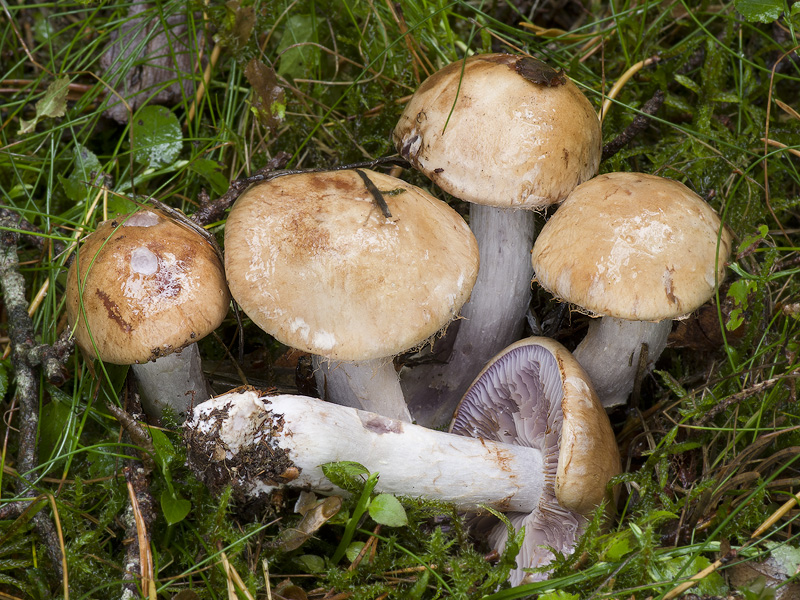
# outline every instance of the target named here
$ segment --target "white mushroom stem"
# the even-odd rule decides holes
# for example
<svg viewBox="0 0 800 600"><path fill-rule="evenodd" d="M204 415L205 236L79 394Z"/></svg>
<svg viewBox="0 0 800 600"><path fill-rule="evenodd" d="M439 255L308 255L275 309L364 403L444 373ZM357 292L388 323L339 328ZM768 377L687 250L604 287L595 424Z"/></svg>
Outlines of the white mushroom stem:
<svg viewBox="0 0 800 600"><path fill-rule="evenodd" d="M631 321L606 316L591 321L587 335L578 346L573 354L587 373L603 406L607 408L625 404L633 389L639 365L642 344L647 344L647 372L651 370L665 347L672 323L670 319L657 322Z"/></svg>
<svg viewBox="0 0 800 600"><path fill-rule="evenodd" d="M535 231L534 212L527 210L504 209L471 203L470 214L470 226L478 243L480 256L480 267L477 279L469 300L463 307L457 329L452 325L444 339L434 343L434 352L437 344L446 345L452 342L452 350L446 363L437 361L416 366L401 373L402 387L413 418L418 424L435 428L447 425L464 393L483 367L500 351L521 337L526 312L531 301L531 281L533 273L530 257Z"/></svg>
<svg viewBox="0 0 800 600"><path fill-rule="evenodd" d="M203 372L201 358L197 344L193 343L181 350L167 355L150 362L130 365L135 374L142 402L142 407L146 414L160 419L167 407L179 423L184 421L191 407L206 401L210 397L209 388Z"/></svg>
<svg viewBox="0 0 800 600"><path fill-rule="evenodd" d="M318 390L322 398L334 403L377 413L390 418L411 423L411 417L402 392L399 379L391 358L384 358L355 362L333 361L314 355L312 361Z"/></svg>
<svg viewBox="0 0 800 600"><path fill-rule="evenodd" d="M239 498L256 499L282 484L327 493L342 493L324 475L319 465L331 462L356 461L379 475L376 491L433 499L455 504L461 510L476 511L484 504L498 509L531 512L538 506L544 485L542 453L537 449L466 437L428 429L371 413L299 396L262 396L253 390L224 394L196 407L185 426L189 466L213 488L230 484Z"/></svg>

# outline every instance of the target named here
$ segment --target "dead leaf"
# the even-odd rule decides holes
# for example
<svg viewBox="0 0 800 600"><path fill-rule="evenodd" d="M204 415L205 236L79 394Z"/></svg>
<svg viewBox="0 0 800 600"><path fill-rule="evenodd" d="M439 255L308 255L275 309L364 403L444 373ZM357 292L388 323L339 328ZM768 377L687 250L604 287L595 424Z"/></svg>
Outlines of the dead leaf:
<svg viewBox="0 0 800 600"><path fill-rule="evenodd" d="M66 103L70 80L68 76L62 76L55 79L48 87L44 95L35 105L36 110L36 114L34 118L30 120L20 120L20 127L19 134L25 134L34 131L37 124L41 119L48 117L60 117L65 115L66 111Z"/></svg>
<svg viewBox="0 0 800 600"><path fill-rule="evenodd" d="M274 543L282 551L287 552L297 549L311 537L322 525L339 512L342 505L342 499L338 496L331 496L318 501L312 492L311 494L300 497L296 506L296 511L304 515L300 522L294 527L285 529L278 535Z"/></svg>
<svg viewBox="0 0 800 600"><path fill-rule="evenodd" d="M245 75L253 90L251 102L252 110L261 123L272 131L276 130L283 120L285 111L285 96L284 89L278 85L276 73L272 68L253 57L245 67Z"/></svg>

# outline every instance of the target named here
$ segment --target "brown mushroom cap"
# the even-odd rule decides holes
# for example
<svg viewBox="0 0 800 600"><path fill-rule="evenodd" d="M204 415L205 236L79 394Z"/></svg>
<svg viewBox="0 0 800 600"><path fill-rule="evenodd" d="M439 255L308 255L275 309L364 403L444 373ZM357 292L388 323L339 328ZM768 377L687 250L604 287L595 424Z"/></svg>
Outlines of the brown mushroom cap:
<svg viewBox="0 0 800 600"><path fill-rule="evenodd" d="M681 183L655 176L636 173L608 173L597 177L579 186L573 191L543 228L535 244L532 257L536 281L554 295L594 314L629 320L656 321L684 316L695 310L712 296L718 282L724 279L726 261L731 249L731 236L726 228L722 227L718 253L717 242L721 226L720 218L707 203Z"/></svg>
<svg viewBox="0 0 800 600"><path fill-rule="evenodd" d="M363 171L384 196L392 217L384 217L359 174L353 170L283 176L253 187L237 200L226 223L225 252L226 270L232 295L255 324L284 344L335 360L358 361L390 356L422 343L453 319L471 291L478 271L478 246L464 220L451 208L417 187L378 172Z"/></svg>
<svg viewBox="0 0 800 600"><path fill-rule="evenodd" d="M144 363L180 349L202 338L219 326L227 311L230 300L221 263L215 251L200 235L156 210L144 210L101 223L95 232L87 237L69 271L66 304L68 320L79 346L92 354L96 345L99 359L116 364ZM79 294L78 267L82 292Z"/></svg>
<svg viewBox="0 0 800 600"><path fill-rule="evenodd" d="M592 388L588 376L568 350L555 340L541 337L530 337L512 344L495 357L478 376L462 400L451 427L453 433L537 448L542 451L549 472L546 476L561 507L583 514L590 512L606 498L606 487L609 480L620 472L620 461L615 439L608 417Z"/></svg>
<svg viewBox="0 0 800 600"><path fill-rule="evenodd" d="M506 208L539 208L561 201L577 185L595 175L600 161L602 140L599 120L588 99L566 76L531 58L504 54L485 54L450 64L424 81L407 105L393 134L396 146L402 155L445 191L467 201Z"/></svg>

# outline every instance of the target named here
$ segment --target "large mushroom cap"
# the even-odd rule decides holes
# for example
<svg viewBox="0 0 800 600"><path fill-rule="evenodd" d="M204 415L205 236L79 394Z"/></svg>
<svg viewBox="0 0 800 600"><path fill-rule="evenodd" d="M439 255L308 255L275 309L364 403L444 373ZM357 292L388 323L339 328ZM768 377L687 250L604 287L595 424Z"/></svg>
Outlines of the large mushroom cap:
<svg viewBox="0 0 800 600"><path fill-rule="evenodd" d="M544 567L552 561L553 555L545 546L566 554L572 553L588 514L607 497L607 483L620 472L620 458L608 417L599 402L583 369L562 345L548 338L531 337L511 345L493 359L475 381L463 398L451 427L452 433L536 448L542 452L545 484L538 509L529 514L511 512L507 516L516 529L525 526L525 540L517 559L518 568L509 576L512 585L546 578L546 574L525 574L524 568ZM507 538L507 527L501 523L493 527L488 539L494 548L503 549Z"/></svg>
<svg viewBox="0 0 800 600"><path fill-rule="evenodd" d="M725 264L731 248L731 237L712 208L698 196L681 183L655 176L636 173L608 173L597 177L577 187L543 228L534 246L532 260L537 282L554 295L596 314L630 320L653 321L676 318L689 314L708 300L724 276Z"/></svg>
<svg viewBox="0 0 800 600"><path fill-rule="evenodd" d="M231 292L246 314L263 330L285 344L335 360L367 360L394 355L422 343L454 318L472 289L478 270L478 247L466 223L454 210L417 187L378 172L363 171L383 195L392 216L385 218L359 174L353 170L283 176L251 188L238 199L225 225L226 268Z"/></svg>
<svg viewBox="0 0 800 600"><path fill-rule="evenodd" d="M154 210L146 210L103 222L84 242L68 274L66 305L68 320L79 346L92 354L96 345L98 357L105 361L117 364L143 363L180 349L202 338L218 327L227 312L229 297L221 262L212 246L197 233Z"/></svg>
<svg viewBox="0 0 800 600"><path fill-rule="evenodd" d="M467 201L509 208L539 208L561 201L577 185L595 175L600 161L602 140L599 120L589 101L568 78L535 59L505 54L487 54L452 63L424 81L407 105L393 134L396 147L413 165L449 193Z"/></svg>

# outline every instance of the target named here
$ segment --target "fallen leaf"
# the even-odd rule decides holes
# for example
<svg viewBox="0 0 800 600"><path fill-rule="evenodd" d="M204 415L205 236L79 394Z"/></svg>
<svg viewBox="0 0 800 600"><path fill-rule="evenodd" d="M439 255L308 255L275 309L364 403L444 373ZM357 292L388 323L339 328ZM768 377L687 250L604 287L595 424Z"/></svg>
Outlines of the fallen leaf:
<svg viewBox="0 0 800 600"><path fill-rule="evenodd" d="M60 117L66 115L66 102L69 89L69 76L62 76L55 79L47 88L43 97L35 104L36 114L34 118L30 120L20 120L20 127L19 134L24 134L32 132L40 120L47 117Z"/></svg>

